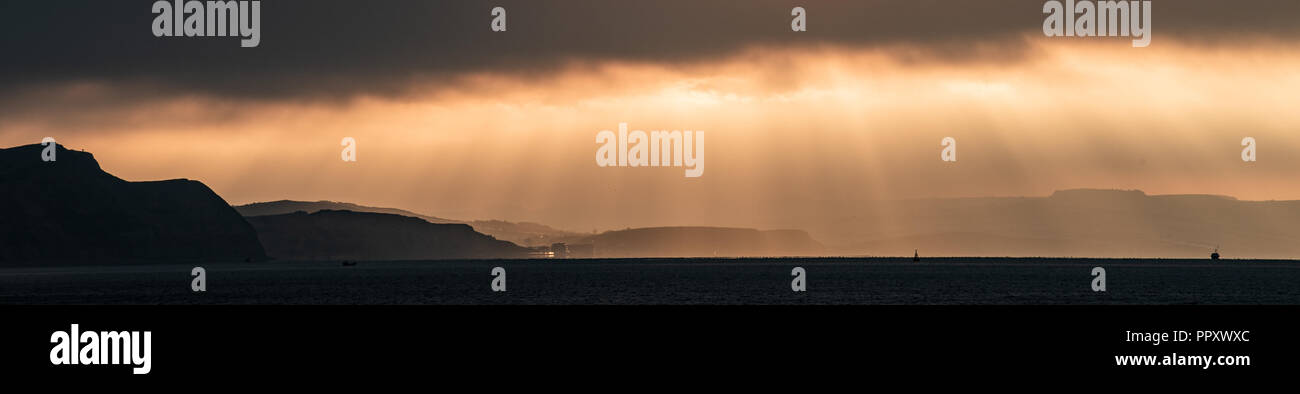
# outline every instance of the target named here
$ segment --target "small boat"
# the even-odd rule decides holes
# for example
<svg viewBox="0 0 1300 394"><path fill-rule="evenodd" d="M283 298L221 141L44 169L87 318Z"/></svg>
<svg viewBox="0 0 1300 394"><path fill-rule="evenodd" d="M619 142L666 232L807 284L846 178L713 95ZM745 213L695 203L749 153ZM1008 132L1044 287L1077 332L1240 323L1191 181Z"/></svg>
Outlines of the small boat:
<svg viewBox="0 0 1300 394"><path fill-rule="evenodd" d="M1220 255L1218 252L1218 247L1216 247L1210 256L1211 260L1218 260L1220 259Z"/></svg>
<svg viewBox="0 0 1300 394"><path fill-rule="evenodd" d="M344 261L340 264L345 267L349 267L356 266L357 262L355 261Z"/></svg>
<svg viewBox="0 0 1300 394"><path fill-rule="evenodd" d="M919 250L915 249L914 250L914 256L912 261L914 262L918 262L920 261L919 256Z"/></svg>

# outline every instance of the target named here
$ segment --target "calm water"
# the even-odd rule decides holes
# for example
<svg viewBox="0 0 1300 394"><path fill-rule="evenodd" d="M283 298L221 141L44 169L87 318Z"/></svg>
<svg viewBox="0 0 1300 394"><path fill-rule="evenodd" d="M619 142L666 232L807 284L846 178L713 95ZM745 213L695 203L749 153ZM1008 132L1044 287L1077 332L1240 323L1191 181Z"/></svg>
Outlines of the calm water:
<svg viewBox="0 0 1300 394"><path fill-rule="evenodd" d="M1091 260L1087 259L933 259L916 264L907 259L681 259L366 262L348 268L336 263L207 264L207 293L190 292L190 265L0 269L0 303L11 304L573 304L1300 304L1300 262L1288 261ZM507 293L492 293L490 270L499 265L507 270ZM807 271L807 292L791 292L791 268L802 267ZM1106 268L1107 292L1093 293L1091 269L1097 265Z"/></svg>

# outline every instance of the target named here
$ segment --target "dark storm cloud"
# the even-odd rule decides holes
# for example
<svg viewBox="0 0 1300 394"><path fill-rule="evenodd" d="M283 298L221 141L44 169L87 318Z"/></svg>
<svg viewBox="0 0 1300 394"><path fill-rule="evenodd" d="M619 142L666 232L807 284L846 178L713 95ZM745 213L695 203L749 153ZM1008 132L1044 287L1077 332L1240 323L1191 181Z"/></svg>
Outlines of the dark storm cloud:
<svg viewBox="0 0 1300 394"><path fill-rule="evenodd" d="M157 38L151 34L151 1L41 1L7 2L0 7L1 87L8 97L55 83L79 81L144 84L177 93L193 93L242 98L286 98L398 93L414 77L449 80L460 73L483 71L506 72L526 77L544 75L570 60L627 60L676 64L711 60L754 45L908 46L928 59L950 61L1014 59L1021 54L1023 36L1041 31L1041 0L946 1L942 0L832 1L788 0L721 1L715 0L657 1L592 0L588 1L321 1L263 0L261 46L241 49L236 38ZM1261 35L1293 40L1299 30L1300 0L1215 1L1203 0L1156 0L1154 44L1166 39L1218 41L1222 35ZM789 28L793 5L807 8L810 31L794 34ZM508 11L509 32L490 32L491 7L504 6Z"/></svg>

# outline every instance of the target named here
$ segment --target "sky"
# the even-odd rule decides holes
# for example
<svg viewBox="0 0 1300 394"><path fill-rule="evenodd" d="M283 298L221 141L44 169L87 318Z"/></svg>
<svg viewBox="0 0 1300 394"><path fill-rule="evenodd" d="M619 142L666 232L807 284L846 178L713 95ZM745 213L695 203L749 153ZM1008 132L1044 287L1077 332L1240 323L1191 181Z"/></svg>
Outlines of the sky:
<svg viewBox="0 0 1300 394"><path fill-rule="evenodd" d="M236 38L153 37L151 1L33 2L0 4L0 51L0 147L38 143L44 136L93 153L106 171L130 181L189 178L202 181L233 205L282 199L339 201L407 209L444 218L534 221L576 231L671 225L779 227L797 215L833 216L898 199L988 196L1043 196L1069 188L1141 189L1150 194L1222 194L1249 200L1300 200L1300 72L1300 1L1154 1L1151 46L1135 49L1127 38L1044 37L1042 1L381 1L262 1L261 44L242 49ZM598 167L596 133L622 124L633 130L703 130L704 175L686 178L682 167ZM493 6L507 9L507 32L490 30ZM808 30L790 31L793 6L806 8ZM357 140L357 162L340 160L343 137ZM957 162L939 159L945 137L957 140ZM1257 141L1257 162L1241 161L1244 137Z"/></svg>

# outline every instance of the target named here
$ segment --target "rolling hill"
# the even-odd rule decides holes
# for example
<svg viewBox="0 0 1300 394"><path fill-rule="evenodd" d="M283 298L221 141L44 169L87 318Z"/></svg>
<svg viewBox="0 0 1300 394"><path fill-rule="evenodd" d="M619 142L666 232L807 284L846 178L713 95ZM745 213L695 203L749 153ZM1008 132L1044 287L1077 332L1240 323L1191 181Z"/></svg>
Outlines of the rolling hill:
<svg viewBox="0 0 1300 394"><path fill-rule="evenodd" d="M299 212L285 214L247 217L255 229L268 254L280 260L425 260L458 259L527 258L528 249L476 232L467 224L434 224L419 218L381 213L324 210L311 213Z"/></svg>
<svg viewBox="0 0 1300 394"><path fill-rule="evenodd" d="M419 218L432 223L461 223L471 225L476 231L523 246L540 246L549 245L554 242L563 242L587 235L555 229L541 224L528 222L512 222L497 220L485 220L463 221L435 217L400 209L365 206L351 203L328 201L303 201L282 200L278 201L253 203L233 207L245 217L285 214L300 211L311 213L323 210L342 210L358 212L384 213Z"/></svg>

